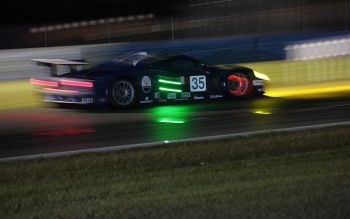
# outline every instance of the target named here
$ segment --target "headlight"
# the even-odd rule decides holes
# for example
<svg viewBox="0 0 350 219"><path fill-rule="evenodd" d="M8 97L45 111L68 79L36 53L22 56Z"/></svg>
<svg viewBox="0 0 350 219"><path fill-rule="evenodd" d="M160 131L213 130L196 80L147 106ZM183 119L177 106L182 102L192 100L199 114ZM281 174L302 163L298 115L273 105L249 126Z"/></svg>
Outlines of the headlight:
<svg viewBox="0 0 350 219"><path fill-rule="evenodd" d="M266 75L262 73L255 71L254 72L255 77L257 77L257 78L269 81L271 81L271 79Z"/></svg>

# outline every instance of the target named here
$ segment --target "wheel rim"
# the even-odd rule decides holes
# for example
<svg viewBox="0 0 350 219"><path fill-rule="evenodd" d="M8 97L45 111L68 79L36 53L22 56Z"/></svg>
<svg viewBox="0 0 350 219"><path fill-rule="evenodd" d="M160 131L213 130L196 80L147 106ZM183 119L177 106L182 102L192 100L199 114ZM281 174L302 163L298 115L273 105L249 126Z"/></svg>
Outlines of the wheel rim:
<svg viewBox="0 0 350 219"><path fill-rule="evenodd" d="M116 103L120 105L128 105L133 101L134 97L135 94L133 85L127 81L118 81L114 86L112 92L113 98Z"/></svg>

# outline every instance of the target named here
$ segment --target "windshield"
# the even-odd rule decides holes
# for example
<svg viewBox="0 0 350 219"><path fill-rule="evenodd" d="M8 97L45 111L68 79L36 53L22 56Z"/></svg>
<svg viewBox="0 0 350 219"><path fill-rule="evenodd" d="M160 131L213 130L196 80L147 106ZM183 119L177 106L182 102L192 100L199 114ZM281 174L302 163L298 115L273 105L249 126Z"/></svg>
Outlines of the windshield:
<svg viewBox="0 0 350 219"><path fill-rule="evenodd" d="M129 56L119 59L115 59L112 61L125 64L132 65L136 66L139 62L150 57L146 52L141 52L139 53L133 54Z"/></svg>

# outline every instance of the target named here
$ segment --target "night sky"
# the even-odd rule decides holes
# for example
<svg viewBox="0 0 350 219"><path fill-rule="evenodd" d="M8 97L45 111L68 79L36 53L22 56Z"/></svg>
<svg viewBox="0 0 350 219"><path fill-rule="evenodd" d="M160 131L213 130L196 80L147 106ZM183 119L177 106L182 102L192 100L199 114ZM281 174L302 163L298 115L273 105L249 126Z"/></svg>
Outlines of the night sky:
<svg viewBox="0 0 350 219"><path fill-rule="evenodd" d="M86 1L78 0L35 0L31 1L15 0L10 1L3 1L2 3L0 16L2 24L30 24L47 22L45 23L53 23L71 21L77 21L86 19L90 19L112 17L150 13L160 16L172 13L175 4L179 4L180 1L172 0L113 0L115 1L107 0L97 0L93 1L85 0Z"/></svg>

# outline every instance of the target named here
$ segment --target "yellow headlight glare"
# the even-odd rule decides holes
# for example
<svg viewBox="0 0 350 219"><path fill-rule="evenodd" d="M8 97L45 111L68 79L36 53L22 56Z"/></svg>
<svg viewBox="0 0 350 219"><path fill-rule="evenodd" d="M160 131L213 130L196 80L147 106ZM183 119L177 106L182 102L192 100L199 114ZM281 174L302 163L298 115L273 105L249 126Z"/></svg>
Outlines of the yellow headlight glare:
<svg viewBox="0 0 350 219"><path fill-rule="evenodd" d="M255 77L256 77L263 80L270 81L272 80L265 74L255 71L254 72Z"/></svg>

